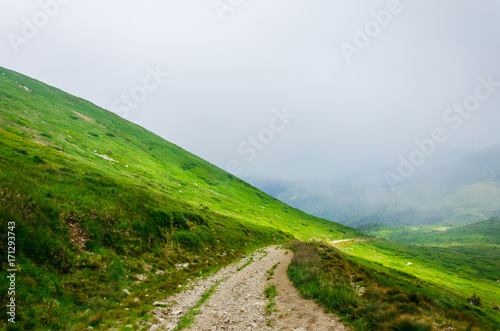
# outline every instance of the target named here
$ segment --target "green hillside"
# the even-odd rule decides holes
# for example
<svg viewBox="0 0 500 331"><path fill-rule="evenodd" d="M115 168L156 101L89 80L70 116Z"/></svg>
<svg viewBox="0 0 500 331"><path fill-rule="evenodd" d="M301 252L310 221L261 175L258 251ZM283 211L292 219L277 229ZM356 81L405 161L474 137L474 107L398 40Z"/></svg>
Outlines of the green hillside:
<svg viewBox="0 0 500 331"><path fill-rule="evenodd" d="M366 224L359 227L358 229L370 235L403 243L448 248L465 253L500 258L500 252L496 249L500 243L500 218L491 218L491 219L461 226L451 224L448 226L437 225L413 227L407 226L389 226L381 224Z"/></svg>
<svg viewBox="0 0 500 331"><path fill-rule="evenodd" d="M290 278L305 297L314 299L330 311L337 313L354 330L497 330L500 323L500 314L498 306L500 291L497 278L500 273L499 258L493 259L473 256L442 248L413 246L381 240L349 241L335 244L335 248L319 243L293 243L296 253L288 270Z"/></svg>
<svg viewBox="0 0 500 331"><path fill-rule="evenodd" d="M330 240L365 236L350 228L310 216L271 197L242 181L144 129L90 103L17 73L0 67L0 196L1 256L7 256L7 227L14 224L18 278L16 290L18 329L85 329L89 326L100 327L113 320L125 323L146 315L155 299L175 292L190 277L208 272L238 258L245 252L255 247L287 241L293 238ZM2 279L6 279L7 258L2 260ZM1 295L1 307L6 307L8 297ZM7 282L1 282L1 293L7 293ZM188 263L188 268L179 268L179 263ZM124 293L126 288L132 295Z"/></svg>
<svg viewBox="0 0 500 331"><path fill-rule="evenodd" d="M488 220L462 226L451 225L447 226L438 225L414 227L403 226L393 227L382 224L366 224L358 228L362 231L373 236L394 241L381 240L353 245L347 244L342 245L342 250L366 266L381 270L385 269L410 274L420 281L428 282L430 288L443 289L461 298L461 302L455 309L472 312L479 318L488 317L500 325L500 314L498 310L498 305L500 301L500 251L498 247L500 240L500 219L493 218ZM482 300L483 309L473 308L462 305L474 294L478 295Z"/></svg>

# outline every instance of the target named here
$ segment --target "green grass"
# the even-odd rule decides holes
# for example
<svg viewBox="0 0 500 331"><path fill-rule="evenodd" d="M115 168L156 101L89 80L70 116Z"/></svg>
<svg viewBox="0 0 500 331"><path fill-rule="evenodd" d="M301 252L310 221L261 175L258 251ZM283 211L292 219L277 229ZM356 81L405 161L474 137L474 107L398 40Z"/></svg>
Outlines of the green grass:
<svg viewBox="0 0 500 331"><path fill-rule="evenodd" d="M432 329L430 326L423 323L410 318L405 318L398 320L391 325L390 328L391 331L431 331Z"/></svg>
<svg viewBox="0 0 500 331"><path fill-rule="evenodd" d="M373 225L365 226L364 230L373 235L414 245L409 246L385 241L374 242L370 245L357 245L353 247L346 246L348 253L388 266L409 272L419 277L433 282L468 298L476 291L488 308L498 305L500 293L497 281L500 277L500 251L497 246L500 240L500 219L493 218L488 220L462 226L389 227L382 225ZM410 267L405 264L409 262L414 264Z"/></svg>
<svg viewBox="0 0 500 331"><path fill-rule="evenodd" d="M277 290L275 285L270 285L268 286L267 286L264 292L265 295L269 302L266 306L265 311L266 314L269 315L276 311L274 307L276 306L276 302L275 299L278 295Z"/></svg>
<svg viewBox="0 0 500 331"><path fill-rule="evenodd" d="M486 249L489 253L496 248L500 243L500 218L491 218L491 219L461 226L452 224L425 226L389 226L381 224L366 224L359 227L359 230L376 237L411 244L454 248L458 250L474 252L484 254Z"/></svg>
<svg viewBox="0 0 500 331"><path fill-rule="evenodd" d="M352 259L363 266L400 276L403 279L409 279L414 286L419 286L423 290L428 290L428 297L433 298L438 302L440 309L456 309L462 311L471 311L477 319L486 325L490 323L500 323L500 314L492 308L497 305L500 294L500 289L497 281L500 274L499 260L480 256L461 253L452 249L436 247L414 246L381 240L354 244L344 243L338 247ZM475 292L482 300L483 308L472 307L469 303L469 299ZM435 293L434 288L452 294L456 299L443 299L439 291Z"/></svg>
<svg viewBox="0 0 500 331"><path fill-rule="evenodd" d="M474 259L484 260L489 259L498 266L498 262L500 259L500 252L497 247L500 243L500 218L490 218L492 219L460 226L451 224L413 227L411 226L389 226L381 224L368 224L359 227L359 230L373 236L407 244L412 244L420 246L430 246L443 248L460 253L460 255L467 255Z"/></svg>
<svg viewBox="0 0 500 331"><path fill-rule="evenodd" d="M423 326L437 325L441 328L455 327L459 330L472 326L476 330L496 330L500 315L490 307L479 308L469 304L468 299L472 294L462 296L460 289L465 289L465 285L455 278L456 286L451 287L445 283L452 281L448 277L436 283L436 279L447 276L439 273L440 268L435 268L436 274L429 267L427 276L410 271L402 266L389 266L386 260L391 252L394 262L397 256L403 254L408 247L402 245L397 247L386 246L387 242L344 243L340 250L324 244L295 242L289 245L296 252L287 272L294 285L305 298L314 300L325 307L327 311L340 315L345 323L349 325L355 330L388 330L409 320ZM384 259L373 261L374 256L380 256L383 249L386 249ZM468 284L481 287L482 279ZM403 264L400 256L398 264Z"/></svg>
<svg viewBox="0 0 500 331"><path fill-rule="evenodd" d="M248 261L243 265L237 269L237 271L241 271L242 270L247 266L251 264L254 260L253 261L253 257L250 257Z"/></svg>
<svg viewBox="0 0 500 331"><path fill-rule="evenodd" d="M84 330L90 325L96 329L109 329L116 320L126 325L149 319L153 301L175 293L190 278L207 274L237 259L256 248L284 242L293 238L307 239L314 237L329 240L365 236L353 229L308 215L274 199L246 183L150 132L86 101L4 68L0 70L0 105L0 227L5 230L8 222L16 222L17 261L19 281L16 294L19 304L17 322L11 329L61 329ZM0 231L0 255L5 256L7 250L5 232ZM0 277L5 280L7 266L4 258ZM8 283L0 282L0 293L6 293ZM8 298L2 294L0 304L5 308ZM179 263L189 263L189 268L176 268ZM18 86L17 82L30 88L29 92ZM122 292L126 288L133 294L129 297ZM6 319L0 319L0 327L5 327ZM6 315L3 307L0 313Z"/></svg>
<svg viewBox="0 0 500 331"><path fill-rule="evenodd" d="M276 269L280 263L279 261L278 263L273 266L272 268L267 271L268 277L267 275L267 280L271 280L273 278L274 274L274 270L276 270Z"/></svg>

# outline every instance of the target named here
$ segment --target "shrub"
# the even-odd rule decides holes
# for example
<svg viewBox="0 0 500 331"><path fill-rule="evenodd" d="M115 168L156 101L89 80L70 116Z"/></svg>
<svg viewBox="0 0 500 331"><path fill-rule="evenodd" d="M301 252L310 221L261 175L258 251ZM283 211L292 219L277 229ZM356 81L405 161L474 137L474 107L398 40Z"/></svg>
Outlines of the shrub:
<svg viewBox="0 0 500 331"><path fill-rule="evenodd" d="M470 303L471 304L478 307L481 307L482 305L480 297L478 296L474 293L472 297L470 298L468 298L468 300Z"/></svg>
<svg viewBox="0 0 500 331"><path fill-rule="evenodd" d="M190 232L185 231L181 231L174 234L173 237L174 242L175 242L181 245L184 249L191 250L197 250L201 248L201 242L199 237L195 234Z"/></svg>
<svg viewBox="0 0 500 331"><path fill-rule="evenodd" d="M153 219L156 224L162 227L170 228L172 225L172 216L167 213L161 210L155 210L153 211L152 211L151 215Z"/></svg>
<svg viewBox="0 0 500 331"><path fill-rule="evenodd" d="M208 222L201 216L197 214L191 213L184 213L184 217L189 221L197 224L198 225L203 225L207 226L208 224Z"/></svg>
<svg viewBox="0 0 500 331"><path fill-rule="evenodd" d="M186 220L184 216L181 212L175 211L173 214L173 220L172 224L178 228L179 229L187 230L189 229L189 225L188 225Z"/></svg>
<svg viewBox="0 0 500 331"><path fill-rule="evenodd" d="M33 163L34 164L44 164L46 163L43 159L36 155L32 156L29 157L29 162Z"/></svg>

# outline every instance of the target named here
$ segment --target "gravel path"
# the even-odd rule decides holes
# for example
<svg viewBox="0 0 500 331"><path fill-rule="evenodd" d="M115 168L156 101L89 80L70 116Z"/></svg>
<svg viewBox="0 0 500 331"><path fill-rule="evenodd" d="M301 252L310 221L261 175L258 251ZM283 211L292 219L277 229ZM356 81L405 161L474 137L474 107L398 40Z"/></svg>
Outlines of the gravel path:
<svg viewBox="0 0 500 331"><path fill-rule="evenodd" d="M327 314L313 302L303 299L288 279L286 271L293 254L283 249L273 246L265 249L256 251L252 257L248 256L237 263L222 269L214 275L187 286L188 290L178 294L162 303L157 303L157 307L154 312L156 322L150 326L150 330L173 330L185 314L189 313L190 309L199 303L202 298L203 293L214 287L213 293L200 307L196 308L198 314L191 314L195 319L194 323L186 330L297 330L312 330L316 331L329 330L346 330L343 326L334 316ZM277 289L275 312L271 315L265 314L265 307L269 302L264 293L265 287L275 285ZM268 271L276 264L273 279L268 279Z"/></svg>

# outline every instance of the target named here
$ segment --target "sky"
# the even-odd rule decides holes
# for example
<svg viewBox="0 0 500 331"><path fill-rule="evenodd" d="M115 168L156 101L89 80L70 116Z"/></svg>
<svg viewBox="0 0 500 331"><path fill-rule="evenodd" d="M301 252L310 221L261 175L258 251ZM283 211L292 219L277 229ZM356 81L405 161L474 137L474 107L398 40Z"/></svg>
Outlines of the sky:
<svg viewBox="0 0 500 331"><path fill-rule="evenodd" d="M366 180L406 179L408 172L404 165L418 169L428 168L449 162L468 153L500 143L500 2L496 0L393 0L387 1L307 0L105 0L0 0L0 66L22 73L92 102L146 128L210 162L243 178L280 178L290 180L334 180L357 177Z"/></svg>

